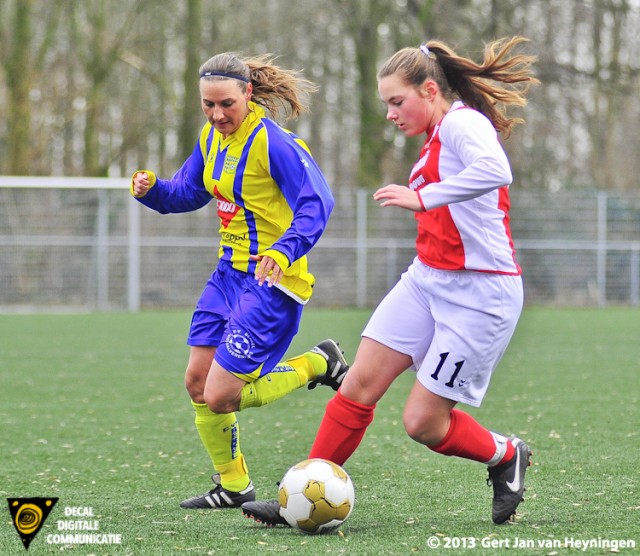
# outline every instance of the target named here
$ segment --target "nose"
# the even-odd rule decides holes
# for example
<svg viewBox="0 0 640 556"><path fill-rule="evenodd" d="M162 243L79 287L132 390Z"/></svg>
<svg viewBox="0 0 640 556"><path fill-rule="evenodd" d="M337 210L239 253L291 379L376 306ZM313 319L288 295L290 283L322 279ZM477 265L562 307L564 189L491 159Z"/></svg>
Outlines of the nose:
<svg viewBox="0 0 640 556"><path fill-rule="evenodd" d="M386 119L391 121L395 121L397 119L397 115L390 106L387 110Z"/></svg>
<svg viewBox="0 0 640 556"><path fill-rule="evenodd" d="M211 110L211 116L212 120L217 121L224 119L224 112L221 106L214 106Z"/></svg>

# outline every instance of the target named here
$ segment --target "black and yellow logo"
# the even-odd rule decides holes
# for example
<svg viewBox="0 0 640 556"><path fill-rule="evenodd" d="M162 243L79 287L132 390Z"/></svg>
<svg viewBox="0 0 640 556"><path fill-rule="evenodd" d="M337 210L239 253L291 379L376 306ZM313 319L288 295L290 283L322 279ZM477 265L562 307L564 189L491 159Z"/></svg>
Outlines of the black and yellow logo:
<svg viewBox="0 0 640 556"><path fill-rule="evenodd" d="M46 498L39 497L35 498L8 498L9 509L12 517L13 523L23 543L25 549L28 549L29 545L40 530L52 509L58 500L58 498Z"/></svg>

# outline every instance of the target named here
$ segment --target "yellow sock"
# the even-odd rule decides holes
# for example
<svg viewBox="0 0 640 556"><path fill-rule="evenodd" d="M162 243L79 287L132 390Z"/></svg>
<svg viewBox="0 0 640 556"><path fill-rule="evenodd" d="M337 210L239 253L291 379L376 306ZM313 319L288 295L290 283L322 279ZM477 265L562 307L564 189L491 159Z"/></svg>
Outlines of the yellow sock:
<svg viewBox="0 0 640 556"><path fill-rule="evenodd" d="M240 430L235 413L223 414L217 414L208 409L207 404L199 404L192 402L195 412L195 425L202 442L210 457L216 471L220 473L221 483L224 488L231 491L239 492L248 486L250 481L246 464L240 448Z"/></svg>
<svg viewBox="0 0 640 556"><path fill-rule="evenodd" d="M259 407L272 402L299 388L318 375L326 373L327 367L326 360L321 355L314 353L306 353L306 354L289 359L275 367L270 373L252 382L248 383L242 388L240 405L239 409L243 410L250 407Z"/></svg>
<svg viewBox="0 0 640 556"><path fill-rule="evenodd" d="M250 481L244 456L241 453L238 457L223 465L216 465L216 470L220 474L222 486L226 489L235 492L239 492L243 490L248 486Z"/></svg>
<svg viewBox="0 0 640 556"><path fill-rule="evenodd" d="M290 365L296 366L302 370L298 371L303 373L302 369L307 369L307 380L310 380L327 372L327 361L324 357L317 353L311 352L307 352L300 356L287 360Z"/></svg>

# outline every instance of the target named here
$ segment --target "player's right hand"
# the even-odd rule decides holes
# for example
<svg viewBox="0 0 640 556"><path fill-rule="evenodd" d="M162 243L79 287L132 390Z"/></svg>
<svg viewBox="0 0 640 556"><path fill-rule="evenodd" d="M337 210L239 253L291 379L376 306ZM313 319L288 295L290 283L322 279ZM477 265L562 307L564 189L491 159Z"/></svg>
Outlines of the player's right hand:
<svg viewBox="0 0 640 556"><path fill-rule="evenodd" d="M145 172L137 172L132 179L132 192L135 197L143 197L149 190L151 186L149 175Z"/></svg>
<svg viewBox="0 0 640 556"><path fill-rule="evenodd" d="M376 201L380 201L380 207L396 206L417 212L424 210L417 192L404 185L391 184L383 187L374 192L373 197Z"/></svg>

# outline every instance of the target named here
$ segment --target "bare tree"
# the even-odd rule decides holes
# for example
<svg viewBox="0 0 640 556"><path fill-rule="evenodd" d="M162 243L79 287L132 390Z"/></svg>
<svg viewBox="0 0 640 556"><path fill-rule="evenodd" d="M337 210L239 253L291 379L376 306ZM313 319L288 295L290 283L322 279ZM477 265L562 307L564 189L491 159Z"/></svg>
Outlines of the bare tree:
<svg viewBox="0 0 640 556"><path fill-rule="evenodd" d="M31 65L32 25L31 18L32 0L17 0L12 4L13 12L7 19L11 24L10 29L3 29L2 43L9 48L3 48L4 54L2 60L5 69L8 94L7 121L7 133L9 138L8 163L8 169L10 173L20 175L29 173L31 160L30 144L31 134L31 115L29 95L32 74ZM10 10L5 4L3 12Z"/></svg>
<svg viewBox="0 0 640 556"><path fill-rule="evenodd" d="M319 86L310 114L288 124L305 138L336 187L373 187L390 180L402 183L422 138L408 139L385 122L384 109L377 96L376 70L397 49L437 37L475 59L481 58L483 43L502 35L523 34L532 40L527 48L540 57L535 69L543 85L533 90L524 115L529 124L517 128L506 147L522 186L555 189L578 186L631 188L637 185L640 141L635 130L640 113L639 88L640 0L407 0L392 3L385 0L237 0L229 10L223 0L140 0L134 3L94 0L0 0L0 173L99 175L128 174L138 163L152 164L164 173L174 170L193 148L202 119L197 93L198 64L217 52L273 53L286 65L300 69Z"/></svg>
<svg viewBox="0 0 640 556"><path fill-rule="evenodd" d="M638 75L638 65L634 68L625 63L625 49L623 44L624 22L630 11L629 1L596 0L592 15L593 77L592 116L588 126L591 143L590 169L596 183L609 184L614 187L623 187L637 184L636 180L630 183L619 172L619 163L624 162L618 159L618 139L617 128L622 125L625 114L622 103L625 97L638 92L630 87L632 74Z"/></svg>
<svg viewBox="0 0 640 556"><path fill-rule="evenodd" d="M334 0L334 8L341 16L346 32L353 41L355 52L355 61L358 78L358 85L357 89L359 121L358 142L359 148L357 169L357 185L363 187L376 187L380 185L382 176L380 162L383 158L384 144L382 140L384 120L381 116L381 110L377 95L376 74L380 51L378 26L388 18L391 8L390 3L383 0L353 0L349 2Z"/></svg>
<svg viewBox="0 0 640 556"><path fill-rule="evenodd" d="M198 69L202 62L201 55L202 48L203 10L202 0L187 0L187 11L185 25L185 56L186 62L182 76L182 83L184 94L178 138L181 158L185 158L192 152L197 133L202 124L201 111L199 107L199 96L197 92L198 76Z"/></svg>

